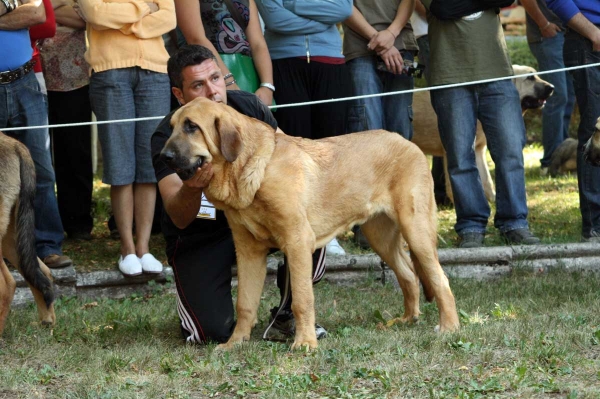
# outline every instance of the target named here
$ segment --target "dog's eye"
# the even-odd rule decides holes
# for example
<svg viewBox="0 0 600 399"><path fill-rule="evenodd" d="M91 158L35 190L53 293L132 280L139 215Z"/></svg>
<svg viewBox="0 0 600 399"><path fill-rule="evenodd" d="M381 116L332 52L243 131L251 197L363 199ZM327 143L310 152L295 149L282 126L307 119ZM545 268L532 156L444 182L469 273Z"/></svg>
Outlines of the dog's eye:
<svg viewBox="0 0 600 399"><path fill-rule="evenodd" d="M184 132L189 133L187 134L192 134L199 130L199 126L192 122L188 119L187 118L184 122L183 127Z"/></svg>
<svg viewBox="0 0 600 399"><path fill-rule="evenodd" d="M528 79L526 80L535 81L535 77L534 76L530 76L526 78Z"/></svg>

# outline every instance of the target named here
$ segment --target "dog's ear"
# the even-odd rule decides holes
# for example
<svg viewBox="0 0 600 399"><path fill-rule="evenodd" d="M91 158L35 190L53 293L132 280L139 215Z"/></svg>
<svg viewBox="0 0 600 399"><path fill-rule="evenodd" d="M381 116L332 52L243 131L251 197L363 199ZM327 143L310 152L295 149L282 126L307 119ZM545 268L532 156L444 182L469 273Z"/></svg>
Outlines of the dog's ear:
<svg viewBox="0 0 600 399"><path fill-rule="evenodd" d="M220 138L220 148L221 152L227 161L231 163L235 161L243 149L243 145L238 127L232 122L230 118L226 119L222 117L215 119L215 126Z"/></svg>

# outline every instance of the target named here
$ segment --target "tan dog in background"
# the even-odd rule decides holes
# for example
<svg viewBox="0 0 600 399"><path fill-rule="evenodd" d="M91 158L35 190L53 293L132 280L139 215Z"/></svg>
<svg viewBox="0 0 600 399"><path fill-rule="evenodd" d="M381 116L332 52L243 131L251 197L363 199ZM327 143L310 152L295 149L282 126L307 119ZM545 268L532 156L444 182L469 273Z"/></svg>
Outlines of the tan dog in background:
<svg viewBox="0 0 600 399"><path fill-rule="evenodd" d="M431 103L429 91L414 92L413 101L413 142L426 154L444 158L444 163L447 195L453 202L453 197L447 169L447 158L438 131L438 120ZM518 77L523 74L536 73L535 69L527 66L513 65L513 69L516 77L512 80L520 94L522 113L528 110L542 107L547 99L553 93L553 86L537 76ZM474 148L477 166L486 198L491 202L495 202L495 189L486 159L487 142L480 122L478 120Z"/></svg>
<svg viewBox="0 0 600 399"><path fill-rule="evenodd" d="M53 306L54 294L51 273L45 264L36 256L34 222L34 210L33 205L36 184L35 177L35 167L27 148L18 141L0 133L0 159L2 163L0 170L0 237L1 241L0 256L0 337L4 329L6 319L15 293L16 283L3 258L7 258L11 264L17 267L29 285L36 303L40 320L44 324L53 324L55 320L55 314Z"/></svg>
<svg viewBox="0 0 600 399"><path fill-rule="evenodd" d="M316 348L314 304L311 254L338 234L347 231L355 224L362 224L362 229L376 251L395 273L403 291L405 311L402 320L406 322L417 320L419 313L420 278L427 300L436 300L439 310L441 331L455 331L459 326L455 301L437 255L437 220L431 175L426 157L415 145L396 134L383 131L374 131L316 140L288 136L274 131L269 125L238 113L230 107L201 98L197 98L176 112L170 120L174 129L161 154L161 158L181 176L192 176L198 166L211 162L214 175L204 194L218 208L224 210L233 234L237 257L238 277L237 323L232 336L222 347L228 348L237 343L249 340L251 330L257 320L257 311L266 275L266 258L270 248L280 248L288 258L293 297L292 309L296 320L296 334L292 348ZM410 258L403 248L403 238L410 247Z"/></svg>

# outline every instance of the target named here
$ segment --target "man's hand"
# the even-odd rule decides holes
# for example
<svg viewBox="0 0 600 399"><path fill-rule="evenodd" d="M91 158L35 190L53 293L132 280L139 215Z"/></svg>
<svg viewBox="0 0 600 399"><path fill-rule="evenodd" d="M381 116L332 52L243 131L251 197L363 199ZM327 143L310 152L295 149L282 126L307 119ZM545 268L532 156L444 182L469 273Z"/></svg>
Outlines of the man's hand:
<svg viewBox="0 0 600 399"><path fill-rule="evenodd" d="M380 55L385 64L388 71L394 74L398 75L403 73L403 69L404 63L403 59L399 51L396 47L391 47L390 49L384 52Z"/></svg>
<svg viewBox="0 0 600 399"><path fill-rule="evenodd" d="M387 29L378 32L372 36L367 46L371 50L376 51L378 55L382 56L382 53L390 49L394 44L396 38L392 32Z"/></svg>
<svg viewBox="0 0 600 399"><path fill-rule="evenodd" d="M255 95L267 106L268 106L272 105L273 97L273 91L265 87L260 87L255 91Z"/></svg>
<svg viewBox="0 0 600 399"><path fill-rule="evenodd" d="M87 23L87 20L85 16L78 3L75 3L73 6L74 11L78 14L81 19Z"/></svg>
<svg viewBox="0 0 600 399"><path fill-rule="evenodd" d="M202 166L202 167L197 169L193 177L187 180L183 181L184 186L192 191L202 191L206 187L207 187L214 174L212 170L212 164L208 163Z"/></svg>
<svg viewBox="0 0 600 399"><path fill-rule="evenodd" d="M550 38L555 37L557 33L561 31L561 30L559 26L551 22L544 27L540 27L540 29L541 33L544 38Z"/></svg>

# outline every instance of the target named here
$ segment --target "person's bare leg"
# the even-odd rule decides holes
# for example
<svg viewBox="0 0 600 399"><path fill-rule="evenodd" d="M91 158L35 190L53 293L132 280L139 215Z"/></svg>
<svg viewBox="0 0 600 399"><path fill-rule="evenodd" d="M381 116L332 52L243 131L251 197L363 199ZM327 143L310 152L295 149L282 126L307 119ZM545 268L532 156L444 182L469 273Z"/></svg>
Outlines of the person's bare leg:
<svg viewBox="0 0 600 399"><path fill-rule="evenodd" d="M136 253L136 249L133 238L132 228L134 213L134 192L131 184L127 185L111 186L111 203L114 216L118 231L120 235L121 253L124 259L127 255Z"/></svg>
<svg viewBox="0 0 600 399"><path fill-rule="evenodd" d="M133 188L134 215L136 226L136 238L135 251L138 257L142 257L144 254L149 253L149 242L154 214L156 198L156 185L153 183L134 183Z"/></svg>

